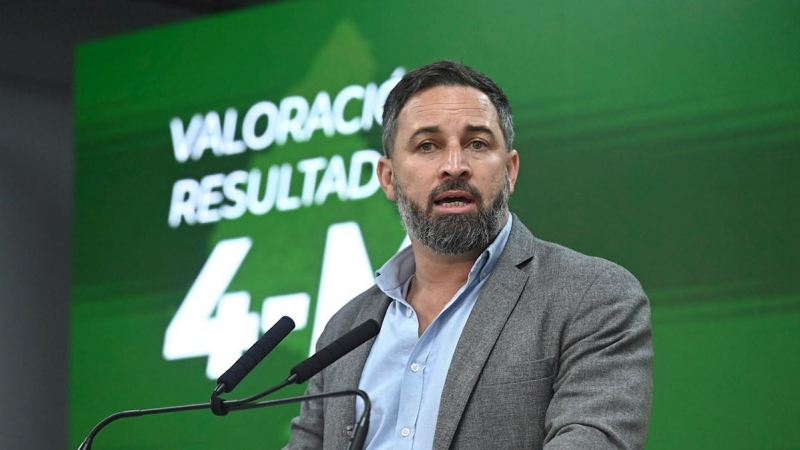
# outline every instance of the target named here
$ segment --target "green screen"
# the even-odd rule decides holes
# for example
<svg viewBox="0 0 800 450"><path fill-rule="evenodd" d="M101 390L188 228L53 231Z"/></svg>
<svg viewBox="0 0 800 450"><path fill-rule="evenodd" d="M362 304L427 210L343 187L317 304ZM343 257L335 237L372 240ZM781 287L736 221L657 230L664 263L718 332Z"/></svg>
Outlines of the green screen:
<svg viewBox="0 0 800 450"><path fill-rule="evenodd" d="M76 52L76 158L70 372L70 446L75 448L97 422L115 411L206 401L219 375L283 314L290 314L299 327L227 398L241 398L283 381L293 365L306 357L331 312L372 283L373 273L405 243L396 209L377 186L373 167L381 151L380 111L387 92L405 71L439 59L455 59L485 72L504 88L514 108L521 173L510 207L536 236L623 264L640 279L651 301L655 351L655 393L647 449L771 449L800 447L800 276L800 36L798 3L730 1L485 2L473 1L420 3L298 2L268 6L84 44ZM128 419L110 425L95 439L95 449L145 449L280 448L288 441L289 422L300 406L289 405L216 417L207 411ZM305 386L290 386L281 395L300 395Z"/></svg>

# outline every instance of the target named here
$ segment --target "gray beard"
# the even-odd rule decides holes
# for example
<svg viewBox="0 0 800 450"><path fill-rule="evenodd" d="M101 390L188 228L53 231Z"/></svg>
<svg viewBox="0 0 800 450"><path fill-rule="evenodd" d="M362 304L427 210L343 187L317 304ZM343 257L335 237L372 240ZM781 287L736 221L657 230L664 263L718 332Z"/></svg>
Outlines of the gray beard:
<svg viewBox="0 0 800 450"><path fill-rule="evenodd" d="M406 230L410 235L435 252L444 255L462 255L477 249L487 248L505 224L510 187L510 181L507 177L503 188L487 207L484 203L480 192L465 180L449 180L431 191L425 212L403 193L395 176L394 188L398 210ZM434 219L432 213L433 199L438 195L449 190L459 190L467 192L474 197L477 207L477 214L446 214Z"/></svg>

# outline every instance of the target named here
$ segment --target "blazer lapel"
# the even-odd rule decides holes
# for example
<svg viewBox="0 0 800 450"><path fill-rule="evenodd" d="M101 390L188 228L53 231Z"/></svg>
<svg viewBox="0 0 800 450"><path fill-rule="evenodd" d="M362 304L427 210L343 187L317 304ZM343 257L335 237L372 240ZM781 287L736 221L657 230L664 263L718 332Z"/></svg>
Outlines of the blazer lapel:
<svg viewBox="0 0 800 450"><path fill-rule="evenodd" d="M334 391L357 388L367 358L375 339L373 338L344 357L336 366L330 368L335 370L328 376L332 383L326 386L326 391ZM327 414L341 422L333 425L341 431L335 434L342 440L329 447L326 442L326 448L346 448L349 437L347 433L347 427L353 425L355 416L355 397L349 396L330 400ZM390 302L389 298L375 287L376 292L363 302L363 306L353 320L350 329L354 328L367 320L372 319L382 323Z"/></svg>
<svg viewBox="0 0 800 450"><path fill-rule="evenodd" d="M511 233L504 250L481 292L465 325L456 347L443 389L434 440L434 449L445 450L449 448L470 396L489 355L517 302L528 279L528 273L519 269L519 265L531 259L533 255L533 236L520 222L518 218L514 217Z"/></svg>

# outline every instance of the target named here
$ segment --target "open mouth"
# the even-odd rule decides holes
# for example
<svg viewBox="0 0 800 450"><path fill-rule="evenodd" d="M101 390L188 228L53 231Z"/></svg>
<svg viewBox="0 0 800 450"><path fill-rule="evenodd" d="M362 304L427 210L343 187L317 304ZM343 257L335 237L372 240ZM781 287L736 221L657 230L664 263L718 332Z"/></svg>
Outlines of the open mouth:
<svg viewBox="0 0 800 450"><path fill-rule="evenodd" d="M435 202L435 204L445 207L461 206L465 206L472 202L468 200L460 197L453 197L455 198L450 198Z"/></svg>
<svg viewBox="0 0 800 450"><path fill-rule="evenodd" d="M441 208L461 208L469 206L475 203L474 197L468 193L463 191L447 191L435 197L433 201L434 205Z"/></svg>

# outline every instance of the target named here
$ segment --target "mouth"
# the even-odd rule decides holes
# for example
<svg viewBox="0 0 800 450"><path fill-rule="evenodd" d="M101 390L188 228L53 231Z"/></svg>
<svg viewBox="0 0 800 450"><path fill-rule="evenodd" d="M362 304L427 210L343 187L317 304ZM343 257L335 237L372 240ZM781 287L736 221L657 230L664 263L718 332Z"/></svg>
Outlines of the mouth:
<svg viewBox="0 0 800 450"><path fill-rule="evenodd" d="M436 196L433 200L434 209L444 213L458 213L473 210L476 202L474 196L467 192L456 190L450 190L442 193Z"/></svg>

